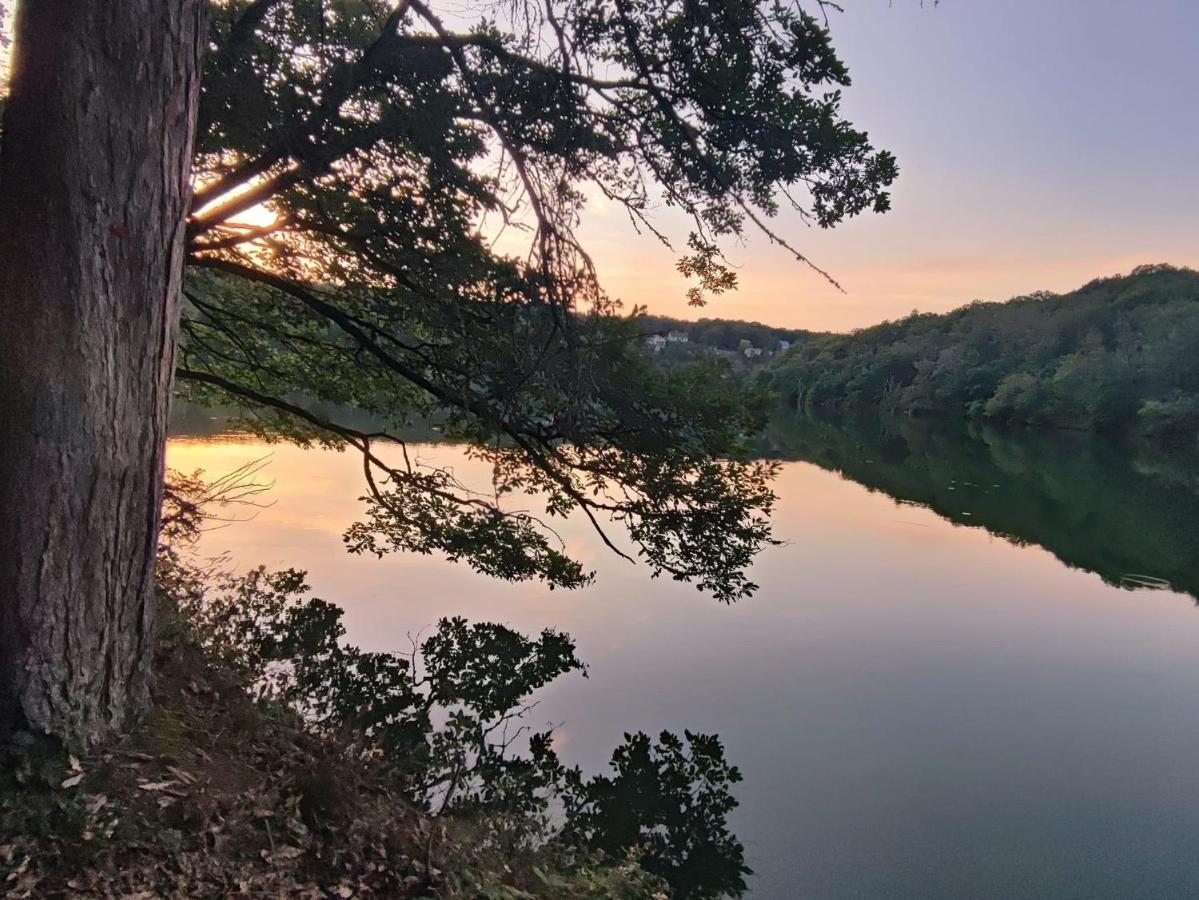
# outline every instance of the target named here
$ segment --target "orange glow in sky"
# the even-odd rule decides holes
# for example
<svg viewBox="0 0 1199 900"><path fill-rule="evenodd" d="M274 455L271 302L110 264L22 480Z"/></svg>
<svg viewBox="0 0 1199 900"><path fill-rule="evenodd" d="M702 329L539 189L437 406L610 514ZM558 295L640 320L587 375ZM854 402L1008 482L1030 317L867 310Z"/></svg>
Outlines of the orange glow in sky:
<svg viewBox="0 0 1199 900"><path fill-rule="evenodd" d="M1001 300L1038 290L1069 291L1092 279L1159 262L1199 267L1199 118L1192 114L1199 73L1193 35L1199 34L1199 4L1191 0L1053 0L1008 0L1002 4L949 0L935 5L911 0L857 0L829 17L833 41L854 78L844 95L844 115L899 159L900 173L889 214L864 215L825 232L784 213L772 225L841 284L843 293L752 229L727 252L739 275L740 290L697 310L686 305L684 282L675 271L676 254L633 229L623 209L594 198L584 213L581 238L596 262L605 290L625 304L683 318L742 318L797 328L844 331L911 313L946 311L976 299ZM682 248L689 224L664 207L654 223ZM238 215L237 222L267 225L274 215L261 206ZM457 14L477 18L484 6L467 3ZM16 0L0 0L10 26Z"/></svg>
<svg viewBox="0 0 1199 900"><path fill-rule="evenodd" d="M592 203L584 217L583 235L609 294L665 315L748 319L814 330L849 330L911 313L946 311L976 299L1001 300L1039 290L1067 292L1096 277L1127 272L1139 264L1162 262L1199 267L1199 119L1190 113L1199 84L1199 57L1193 42L1199 31L1199 4L1191 0L1150 0L1132 5L1120 0L1009 0L1003 3L857 0L829 18L833 41L854 78L842 105L847 118L898 157L900 172L889 214L861 216L827 232L783 215L774 223L778 231L845 287L843 294L759 234L747 231L745 244L729 248L729 259L738 266L741 289L698 310L687 307L672 254L646 237L635 236L622 210ZM678 247L686 240L687 224L663 209L657 217Z"/></svg>
<svg viewBox="0 0 1199 900"><path fill-rule="evenodd" d="M854 77L842 104L846 117L899 159L900 172L890 213L861 215L830 231L809 227L792 214L781 214L772 226L844 286L844 294L753 229L726 250L739 275L740 289L697 310L686 305L684 280L675 272L676 253L633 229L623 208L591 192L579 236L595 260L605 290L625 304L683 318L742 318L797 328L844 331L920 312L944 312L976 299L1001 300L1039 290L1067 292L1098 276L1127 272L1139 264L1162 262L1199 267L1199 120L1190 115L1199 67L1189 36L1199 32L1199 5L1190 0L1150 0L1134 11L1113 0L1010 0L1004 4L862 0L829 17L834 43ZM685 246L689 223L665 205L654 213L655 224L679 247ZM270 223L273 214L258 206L237 218L253 226ZM524 255L522 239L508 238L498 249Z"/></svg>

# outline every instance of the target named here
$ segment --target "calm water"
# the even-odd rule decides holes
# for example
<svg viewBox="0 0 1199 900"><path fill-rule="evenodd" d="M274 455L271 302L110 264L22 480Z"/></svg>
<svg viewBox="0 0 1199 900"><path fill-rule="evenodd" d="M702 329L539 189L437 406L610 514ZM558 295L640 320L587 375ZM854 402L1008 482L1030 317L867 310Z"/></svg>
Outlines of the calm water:
<svg viewBox="0 0 1199 900"><path fill-rule="evenodd" d="M1199 896L1199 609L1199 468L1089 440L950 433L926 428L786 423L774 428L764 451L783 459L776 526L789 543L764 553L754 570L760 593L733 607L720 606L688 587L658 580L606 553L577 522L563 530L571 549L600 573L594 587L574 593L498 583L433 558L396 556L378 560L346 555L339 536L359 511L360 466L350 454L247 443L227 437L177 438L169 448L172 467L218 474L270 453L273 506L206 535L206 553L230 552L237 564L306 567L317 594L344 606L350 640L369 650L403 648L407 635L449 613L500 621L531 632L550 625L573 633L591 674L552 685L535 714L558 725L563 759L597 770L629 729L718 732L745 776L733 825L747 848L754 898L1162 898ZM419 452L485 484L487 474L454 447L428 445ZM1128 590L1146 576L1170 582L1174 590Z"/></svg>

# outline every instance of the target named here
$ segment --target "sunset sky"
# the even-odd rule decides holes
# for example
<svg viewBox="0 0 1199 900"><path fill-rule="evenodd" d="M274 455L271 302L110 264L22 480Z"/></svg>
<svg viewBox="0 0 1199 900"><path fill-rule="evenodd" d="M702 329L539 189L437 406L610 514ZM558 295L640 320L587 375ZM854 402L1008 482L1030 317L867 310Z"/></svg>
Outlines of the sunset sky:
<svg viewBox="0 0 1199 900"><path fill-rule="evenodd" d="M844 0L845 13L831 16L834 41L855 79L844 100L849 119L898 156L901 171L890 214L861 217L830 232L809 229L792 217L780 219L781 231L846 287L842 295L756 233L729 255L739 267L742 289L698 311L687 308L671 252L635 235L617 210L591 206L583 230L610 293L662 314L745 318L794 327L846 330L911 312L947 310L975 299L999 300L1040 289L1068 291L1097 276L1124 272L1146 261L1199 266L1199 2L1189 0L942 0L939 6L907 0ZM685 235L685 225L663 214L676 235Z"/></svg>
<svg viewBox="0 0 1199 900"><path fill-rule="evenodd" d="M834 42L855 79L843 106L849 119L898 156L900 171L891 213L863 215L829 232L807 227L793 215L781 215L775 227L844 286L843 294L754 231L728 254L738 269L742 289L698 311L687 307L673 252L634 232L622 210L594 201L586 212L582 234L610 294L661 314L753 319L793 327L846 330L919 311L945 311L975 299L998 300L1037 290L1068 291L1097 276L1126 272L1140 263L1199 264L1199 0L941 0L842 0L844 13L830 13ZM682 247L688 224L661 208L655 219ZM445 0L465 22L476 20L483 7L472 0Z"/></svg>

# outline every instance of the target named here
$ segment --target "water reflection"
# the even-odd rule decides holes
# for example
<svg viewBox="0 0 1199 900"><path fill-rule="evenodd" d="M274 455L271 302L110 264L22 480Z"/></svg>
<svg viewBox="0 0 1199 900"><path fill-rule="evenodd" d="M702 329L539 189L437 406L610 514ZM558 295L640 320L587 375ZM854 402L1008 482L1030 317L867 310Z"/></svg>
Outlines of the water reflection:
<svg viewBox="0 0 1199 900"><path fill-rule="evenodd" d="M648 577L599 547L585 522L567 522L561 530L573 554L599 570L596 585L578 592L549 592L535 584L504 584L430 557L360 558L345 554L340 533L360 512L361 468L349 454L219 438L172 442L170 465L219 473L272 452L273 505L204 537L207 553L229 552L234 565L302 566L318 594L343 606L349 639L370 651L407 647L407 635L447 615L502 622L527 633L551 626L572 633L591 672L548 688L533 725L557 724L555 745L565 762L599 773L627 730L716 733L743 774L732 829L745 844L753 900L805 898L1163 898L1199 896L1199 858L1192 846L1199 821L1199 615L1181 594L1115 588L1125 572L1159 576L1194 594L1197 579L1194 470L1144 455L1131 459L1084 438L953 434L916 422L889 429L790 422L772 429L773 453L791 459L779 473L776 527L788 544L765 552L753 569L760 593L730 608L711 602L687 586ZM484 484L488 473L454 447L424 445L415 451Z"/></svg>
<svg viewBox="0 0 1199 900"><path fill-rule="evenodd" d="M1199 458L1067 432L1003 431L990 427L966 427L931 420L897 419L825 420L804 416L786 416L774 421L763 441L763 454L807 461L904 502L924 506L956 524L981 527L1016 544L1038 544L1068 565L1099 574L1109 584L1130 588L1174 589L1199 599Z"/></svg>

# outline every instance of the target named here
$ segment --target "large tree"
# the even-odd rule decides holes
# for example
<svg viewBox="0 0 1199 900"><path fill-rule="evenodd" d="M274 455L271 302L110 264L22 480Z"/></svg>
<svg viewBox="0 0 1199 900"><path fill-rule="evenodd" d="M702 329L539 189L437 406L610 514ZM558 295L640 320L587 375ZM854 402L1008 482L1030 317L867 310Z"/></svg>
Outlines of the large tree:
<svg viewBox="0 0 1199 900"><path fill-rule="evenodd" d="M346 537L352 549L439 551L498 576L576 587L591 576L566 555L549 522L573 511L588 517L613 549L730 601L751 589L744 570L769 535L769 467L748 460L742 440L760 416L718 365L664 371L648 364L631 324L603 292L575 230L588 196L620 204L649 240L666 240L650 214L663 201L691 222L679 265L694 303L736 285L719 247L752 227L804 259L769 225L781 199L823 228L866 209L886 210L895 163L839 116L839 87L849 82L822 19L800 7L753 0L512 0L476 22L438 12L421 0L230 0L213 4L193 167L196 190L188 218L179 375L193 399L237 402L270 434L351 447L362 453L368 508ZM4 475L6 502L37 507L37 518L8 524L1 556L8 693L30 725L85 739L119 726L140 695L137 658L151 617L144 572L152 547L179 267L175 251L182 210L159 200L164 184L182 186L186 162L131 138L90 132L66 142L27 118L52 90L60 107L94 95L86 79L64 86L46 72L57 51L38 44L39 3L27 0L18 27L17 67L3 143L4 272L43 272L12 308L34 325L33 339L6 332L3 393L32 449ZM110 129L161 122L161 147L177 148L191 137L185 78L194 34L168 18L199 11L178 1L132 26L115 13L96 12L72 47L98 65L162 65L152 97L137 74L117 107L115 87L104 110ZM421 466L394 434L415 418L431 416L494 465L494 483L480 494L445 470ZM26 229L56 157L68 168L89 161L113 180L63 182L63 234L90 228L76 243ZM85 283L113 298L105 322L84 314L93 297L61 274L83 268ZM141 219L93 222L117 196L141 209ZM331 404L367 411L378 425L366 428L323 412ZM164 168L153 186L111 174L153 162ZM127 232L164 251L161 257L121 255ZM138 492L142 517L115 505L112 496ZM540 495L545 513L534 514L513 496ZM86 678L72 676L80 648L93 663ZM129 449L118 467L105 463L113 447ZM97 256L122 270L91 273ZM88 644L79 629L113 635Z"/></svg>
<svg viewBox="0 0 1199 900"><path fill-rule="evenodd" d="M133 0L117 3L23 1L19 8L11 92L6 104L0 176L0 447L0 724L21 723L87 743L125 722L146 696L152 618L151 579L155 553L165 431L176 344L191 152L205 31L203 0Z"/></svg>

